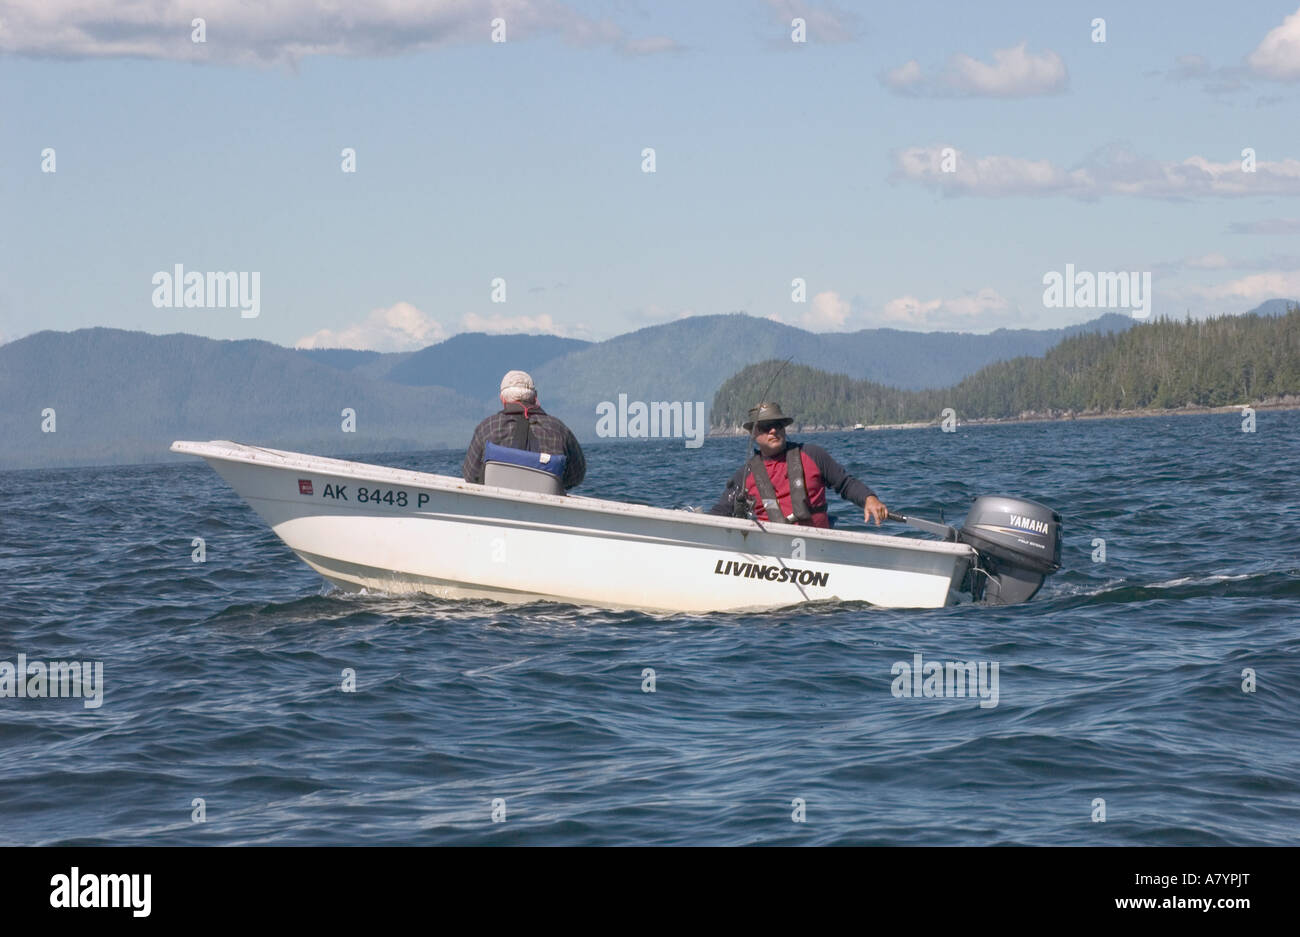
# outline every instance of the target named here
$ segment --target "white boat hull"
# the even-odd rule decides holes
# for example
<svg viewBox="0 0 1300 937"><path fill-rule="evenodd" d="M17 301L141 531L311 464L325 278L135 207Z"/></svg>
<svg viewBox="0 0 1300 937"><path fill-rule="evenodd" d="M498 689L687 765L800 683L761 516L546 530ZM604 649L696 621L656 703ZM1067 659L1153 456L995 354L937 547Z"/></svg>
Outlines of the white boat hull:
<svg viewBox="0 0 1300 937"><path fill-rule="evenodd" d="M883 607L926 608L951 604L976 551L964 544L780 525L571 496L533 494L464 482L460 479L224 442L175 442L171 451L202 456L301 559L330 581L345 589L524 602L542 599L607 608L693 612L771 609L813 601L860 601Z"/></svg>

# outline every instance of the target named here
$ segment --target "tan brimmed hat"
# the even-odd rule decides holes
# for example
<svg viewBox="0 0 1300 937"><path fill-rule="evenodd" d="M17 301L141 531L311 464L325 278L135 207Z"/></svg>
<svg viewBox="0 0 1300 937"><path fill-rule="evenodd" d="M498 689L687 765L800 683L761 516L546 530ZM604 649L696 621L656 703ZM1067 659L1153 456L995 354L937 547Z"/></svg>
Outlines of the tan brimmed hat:
<svg viewBox="0 0 1300 937"><path fill-rule="evenodd" d="M748 420L742 424L743 429L750 430L757 423L780 421L782 425L787 426L794 422L794 418L785 416L782 411L779 403L773 402L763 402L748 411Z"/></svg>

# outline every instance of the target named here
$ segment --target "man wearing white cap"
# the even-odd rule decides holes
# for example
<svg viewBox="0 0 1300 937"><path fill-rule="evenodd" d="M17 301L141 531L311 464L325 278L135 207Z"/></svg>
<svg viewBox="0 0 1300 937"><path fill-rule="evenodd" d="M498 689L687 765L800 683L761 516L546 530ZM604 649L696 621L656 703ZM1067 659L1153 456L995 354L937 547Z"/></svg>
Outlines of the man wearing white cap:
<svg viewBox="0 0 1300 937"><path fill-rule="evenodd" d="M564 454L565 460L562 482L566 490L577 486L585 478L585 458L576 437L560 420L545 413L537 402L536 388L530 374L520 370L511 370L503 378L500 385L500 399L504 408L482 421L475 430L462 466L462 476L467 482L484 483L484 451L487 443L541 453Z"/></svg>

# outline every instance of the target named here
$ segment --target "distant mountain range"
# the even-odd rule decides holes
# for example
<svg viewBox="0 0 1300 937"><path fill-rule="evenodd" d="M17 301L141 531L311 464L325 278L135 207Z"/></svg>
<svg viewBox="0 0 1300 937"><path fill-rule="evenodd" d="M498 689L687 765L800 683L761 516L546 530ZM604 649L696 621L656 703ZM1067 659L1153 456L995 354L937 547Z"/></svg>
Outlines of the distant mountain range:
<svg viewBox="0 0 1300 937"><path fill-rule="evenodd" d="M387 380L410 386L443 386L468 396L495 399L502 375L511 370L535 371L554 359L591 346L589 342L547 335L489 335L481 333L464 333L416 352L397 363L386 375Z"/></svg>
<svg viewBox="0 0 1300 937"><path fill-rule="evenodd" d="M182 334L161 336L103 328L37 333L0 346L0 469L169 460L167 447L175 438L224 439L325 454L463 448L479 419L498 407L496 393L502 373L514 367L531 371L543 406L569 424L581 440L596 439L596 405L625 393L630 401L710 402L725 380L750 364L775 358L906 389L947 387L993 362L1026 355L1039 356L1070 334L1127 330L1135 320L1115 313L1061 330L1001 330L983 335L871 329L850 333L816 333L741 314L689 318L592 343L551 336L462 334L416 352L386 353L337 349L293 350L262 341L220 341ZM344 408L356 411L355 432L342 432ZM42 432L42 412L55 412L55 433Z"/></svg>
<svg viewBox="0 0 1300 937"><path fill-rule="evenodd" d="M262 341L219 341L183 334L158 336L101 327L64 333L46 331L0 346L0 469L162 461L174 459L166 450L174 439L232 439L246 443L332 454L447 448L464 445L477 422L491 410L487 403L438 387L409 387L369 378L322 363L310 355ZM343 432L344 408L354 410L356 432ZM43 412L54 410L54 432L42 432Z"/></svg>
<svg viewBox="0 0 1300 937"><path fill-rule="evenodd" d="M1114 331L1131 327L1132 318L1112 314L1070 329L1032 330L1000 330L984 335L947 332L920 333L888 329L871 329L848 333L815 333L763 319L737 314L691 318L622 335L545 363L533 375L558 414L594 420L594 407L601 401L616 401L620 392L640 401L705 401L706 409L724 380L747 365L774 357L817 367L821 369L910 388L944 387L992 362L1022 355L1041 355L1067 335L1082 331Z"/></svg>
<svg viewBox="0 0 1300 937"><path fill-rule="evenodd" d="M546 335L491 335L483 333L461 333L439 343L414 352L384 353L346 349L301 349L298 353L334 368L407 386L438 386L454 390L468 397L494 399L500 378L509 370L531 371L548 361L592 344L585 341Z"/></svg>
<svg viewBox="0 0 1300 937"><path fill-rule="evenodd" d="M367 353L301 352L334 366L408 385L446 387L493 403L501 374L515 366L530 371L537 383L541 405L567 422L580 438L594 438L596 405L625 393L629 401L709 402L728 376L757 361L778 357L857 378L867 378L909 389L947 386L992 362L1025 355L1041 355L1065 337L1083 332L1110 332L1130 328L1133 318L1111 313L1084 324L1049 330L1002 330L980 335L952 332L919 333L890 329L871 329L848 333L817 333L742 314L693 317L624 334L596 344L544 336L461 335L414 353L359 357Z"/></svg>

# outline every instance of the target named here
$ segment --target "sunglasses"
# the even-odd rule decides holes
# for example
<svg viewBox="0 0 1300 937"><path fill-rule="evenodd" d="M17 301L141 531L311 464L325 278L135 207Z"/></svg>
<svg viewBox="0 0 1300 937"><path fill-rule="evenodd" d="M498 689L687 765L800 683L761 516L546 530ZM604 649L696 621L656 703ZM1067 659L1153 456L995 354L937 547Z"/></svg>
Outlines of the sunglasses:
<svg viewBox="0 0 1300 937"><path fill-rule="evenodd" d="M775 430L780 431L784 431L785 427L783 423L779 422L766 422L755 424L755 430L757 435L763 435Z"/></svg>

